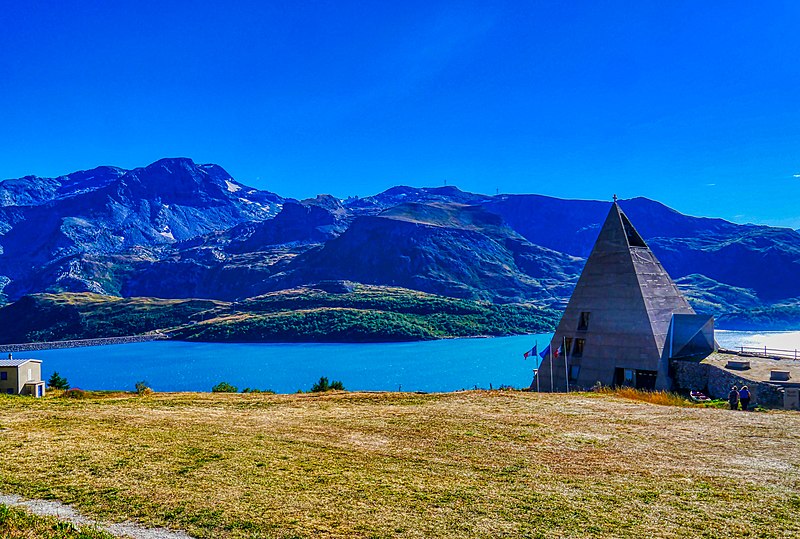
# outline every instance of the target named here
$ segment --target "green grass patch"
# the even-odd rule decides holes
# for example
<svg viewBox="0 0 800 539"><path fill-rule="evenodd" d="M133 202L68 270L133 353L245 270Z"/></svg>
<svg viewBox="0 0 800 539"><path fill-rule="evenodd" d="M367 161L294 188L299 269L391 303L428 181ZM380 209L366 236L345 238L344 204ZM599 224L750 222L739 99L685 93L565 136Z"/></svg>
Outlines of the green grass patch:
<svg viewBox="0 0 800 539"><path fill-rule="evenodd" d="M111 534L91 526L79 526L69 522L59 520L55 517L35 515L23 509L0 504L0 536L7 539L114 539Z"/></svg>

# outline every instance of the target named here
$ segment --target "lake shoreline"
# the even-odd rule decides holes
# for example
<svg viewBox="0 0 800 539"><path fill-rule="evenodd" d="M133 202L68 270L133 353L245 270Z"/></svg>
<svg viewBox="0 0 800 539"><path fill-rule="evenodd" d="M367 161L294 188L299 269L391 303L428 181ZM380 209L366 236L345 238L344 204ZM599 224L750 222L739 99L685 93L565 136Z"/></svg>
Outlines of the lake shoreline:
<svg viewBox="0 0 800 539"><path fill-rule="evenodd" d="M165 341L191 343L246 345L255 344L377 344L410 343L453 340L458 339L488 339L523 336L528 334L496 335L447 336L434 339L403 340L399 341L367 340L359 340L349 341L333 340L329 341L319 340L243 341L202 340L188 339L176 339L165 333L152 333L154 334L113 337L22 343L0 345L0 354L8 353L49 350L140 343L155 341ZM717 331L736 333L743 332L765 334L778 334L790 332L793 330L731 330L717 328Z"/></svg>
<svg viewBox="0 0 800 539"><path fill-rule="evenodd" d="M87 390L132 389L137 381L145 381L156 392L206 391L223 381L237 387L289 393L308 389L322 377L341 381L348 390L451 392L462 389L509 386L517 388L529 387L540 357L524 359L523 354L535 345L540 352L552 338L552 332L508 337L439 339L430 341L382 343L247 343L180 341L169 339L154 339L154 334L134 337L58 343L59 349L48 349L52 344L38 343L24 347L38 350L18 354L42 360L42 378L46 380L53 372L58 372L74 386ZM800 332L760 334L736 332L719 332L716 337L721 347L735 350L741 347L766 346L770 349L800 349ZM111 345L89 350L72 345L90 343Z"/></svg>
<svg viewBox="0 0 800 539"><path fill-rule="evenodd" d="M240 344L380 344L425 342L458 339L490 339L494 338L519 336L524 334L504 335L500 336L494 335L448 336L435 339L426 339L395 341L369 340L339 341L310 340L306 341L212 341L181 339L172 338L166 334L153 334L119 337L111 337L54 341L49 341L0 345L0 354L7 353L48 350L127 344L160 341L182 342L186 343L229 344L235 345Z"/></svg>

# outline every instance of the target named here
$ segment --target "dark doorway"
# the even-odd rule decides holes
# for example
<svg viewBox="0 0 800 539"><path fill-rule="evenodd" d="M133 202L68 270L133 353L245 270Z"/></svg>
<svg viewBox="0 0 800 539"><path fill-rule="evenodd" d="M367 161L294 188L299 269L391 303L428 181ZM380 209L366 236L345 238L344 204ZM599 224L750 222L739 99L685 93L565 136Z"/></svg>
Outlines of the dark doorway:
<svg viewBox="0 0 800 539"><path fill-rule="evenodd" d="M657 371L640 370L620 368L616 368L615 373L614 382L615 386L620 386L633 387L637 389L650 390L655 389L657 376Z"/></svg>
<svg viewBox="0 0 800 539"><path fill-rule="evenodd" d="M635 384L635 372L633 369L615 368L614 386L624 386L633 387Z"/></svg>
<svg viewBox="0 0 800 539"><path fill-rule="evenodd" d="M637 389L652 390L656 388L657 371L641 370L636 370L635 381L635 388Z"/></svg>

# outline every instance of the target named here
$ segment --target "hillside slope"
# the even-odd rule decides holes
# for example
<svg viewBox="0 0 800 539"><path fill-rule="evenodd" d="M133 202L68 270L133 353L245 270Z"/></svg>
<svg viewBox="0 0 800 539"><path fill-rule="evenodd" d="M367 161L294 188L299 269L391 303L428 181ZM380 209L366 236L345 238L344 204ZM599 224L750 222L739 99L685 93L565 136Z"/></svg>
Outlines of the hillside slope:
<svg viewBox="0 0 800 539"><path fill-rule="evenodd" d="M502 220L478 207L447 203L424 204L406 203L384 211L378 215L357 217L344 233L326 243L322 248L309 251L292 262L284 273L277 275L269 284L274 290L321 279L344 279L373 284L389 284L452 297L488 299L505 303L535 299L549 303L554 301L569 288L581 264L579 259L551 251L532 244L503 224Z"/></svg>
<svg viewBox="0 0 800 539"><path fill-rule="evenodd" d="M276 292L235 303L197 299L121 298L85 293L39 294L25 297L0 309L0 344L126 336L158 331L174 339L222 342L370 342L426 340L439 338L538 333L552 330L557 318L555 311L528 305L500 305L442 297L402 288L369 286L345 282L328 282L306 287Z"/></svg>

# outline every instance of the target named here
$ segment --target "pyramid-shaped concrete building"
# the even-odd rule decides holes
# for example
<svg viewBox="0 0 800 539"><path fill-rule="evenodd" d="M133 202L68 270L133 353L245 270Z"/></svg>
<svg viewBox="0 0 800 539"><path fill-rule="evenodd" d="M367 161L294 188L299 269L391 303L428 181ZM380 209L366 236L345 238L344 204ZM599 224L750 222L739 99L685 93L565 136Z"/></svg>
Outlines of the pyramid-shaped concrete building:
<svg viewBox="0 0 800 539"><path fill-rule="evenodd" d="M537 375L539 388L545 391L587 388L599 383L605 386L626 385L647 389L671 389L669 359L680 357L703 357L714 350L713 317L696 315L673 281L618 205L615 199L551 342L551 350L560 352L543 359Z"/></svg>

